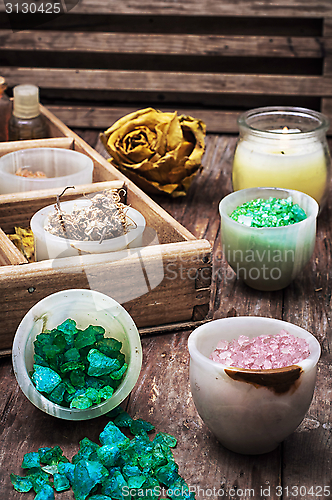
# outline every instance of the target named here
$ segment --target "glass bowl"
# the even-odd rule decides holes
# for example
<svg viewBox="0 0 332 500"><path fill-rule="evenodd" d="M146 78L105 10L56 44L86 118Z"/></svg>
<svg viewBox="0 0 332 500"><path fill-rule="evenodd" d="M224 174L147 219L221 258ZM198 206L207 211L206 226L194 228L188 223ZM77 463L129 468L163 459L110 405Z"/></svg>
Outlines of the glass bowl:
<svg viewBox="0 0 332 500"><path fill-rule="evenodd" d="M140 338L136 325L126 310L111 297L92 290L78 289L71 289L52 294L46 297L33 306L24 317L18 327L14 338L12 356L14 374L21 389L31 403L46 413L56 417L68 420L85 420L95 418L108 412L120 404L129 394L137 382L140 373L142 362L142 350ZM106 330L105 337L111 337L119 340L122 344L121 350L124 354L128 368L120 385L114 392L112 397L87 409L68 408L52 402L38 392L31 380L29 374L33 370L34 352L34 341L37 335L46 329L50 330L55 328L68 318L75 320L79 329L85 329L90 325L101 326Z"/></svg>
<svg viewBox="0 0 332 500"><path fill-rule="evenodd" d="M307 195L298 191L274 188L248 188L231 193L222 199L219 205L219 209L221 220L221 234L222 248L225 258L236 274L237 278L242 278L246 284L255 289L266 291L278 290L288 286L291 282L302 270L309 261L314 251L316 232L316 224L318 212L318 204L314 199ZM237 207L248 201L260 198L267 199L271 197L276 198L292 198L293 203L297 203L306 213L307 219L289 226L259 228L247 226L234 220L230 216Z"/></svg>
<svg viewBox="0 0 332 500"><path fill-rule="evenodd" d="M320 356L320 345L313 335L298 326L280 320L262 317L233 317L211 321L194 330L187 341L190 354L190 386L196 409L204 422L221 444L232 451L244 454L258 454L270 452L295 430L303 419L311 403L315 385L317 364ZM246 370L234 367L229 367L209 359L211 353L222 339L229 341L245 335L251 338L264 334L275 335L283 329L297 337L305 338L309 344L310 356L304 360L290 367L268 370Z"/></svg>
<svg viewBox="0 0 332 500"><path fill-rule="evenodd" d="M4 194L29 191L88 184L92 182L93 166L93 162L91 158L84 154L73 150L58 148L33 148L29 149L24 149L12 152L5 155L0 158L0 194ZM44 172L47 178L35 178L18 176L14 173L21 168L26 168L33 172L40 171Z"/></svg>

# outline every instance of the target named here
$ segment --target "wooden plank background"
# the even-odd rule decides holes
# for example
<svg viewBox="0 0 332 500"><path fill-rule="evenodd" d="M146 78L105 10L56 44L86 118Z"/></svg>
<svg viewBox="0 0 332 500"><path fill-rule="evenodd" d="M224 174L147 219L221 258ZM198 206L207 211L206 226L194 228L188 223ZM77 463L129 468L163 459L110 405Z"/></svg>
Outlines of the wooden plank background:
<svg viewBox="0 0 332 500"><path fill-rule="evenodd" d="M67 13L46 18L27 14L16 18L6 16L4 3L0 5L0 73L8 80L10 96L14 85L21 83L34 83L40 87L41 101L63 121L71 127L107 128L120 117L134 110L150 106L167 111L178 109L180 113L195 116L205 121L209 132L237 132L237 118L242 111L251 108L270 105L289 105L306 107L324 112L331 118L332 83L331 79L332 55L332 4L330 0L298 0L281 1L225 0L176 2L168 0L119 2L103 0L66 1Z"/></svg>

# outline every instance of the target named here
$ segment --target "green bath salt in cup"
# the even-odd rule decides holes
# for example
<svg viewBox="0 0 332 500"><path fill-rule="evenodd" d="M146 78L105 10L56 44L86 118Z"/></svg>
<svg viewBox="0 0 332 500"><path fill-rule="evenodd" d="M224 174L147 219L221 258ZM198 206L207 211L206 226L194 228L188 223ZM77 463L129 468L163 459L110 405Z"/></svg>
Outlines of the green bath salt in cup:
<svg viewBox="0 0 332 500"><path fill-rule="evenodd" d="M231 193L221 200L219 207L221 219L221 232L222 248L225 258L238 277L251 287L263 291L279 290L289 285L294 278L298 275L309 261L313 253L316 235L316 221L318 213L318 204L314 199L307 195L298 191L275 188L250 188Z"/></svg>

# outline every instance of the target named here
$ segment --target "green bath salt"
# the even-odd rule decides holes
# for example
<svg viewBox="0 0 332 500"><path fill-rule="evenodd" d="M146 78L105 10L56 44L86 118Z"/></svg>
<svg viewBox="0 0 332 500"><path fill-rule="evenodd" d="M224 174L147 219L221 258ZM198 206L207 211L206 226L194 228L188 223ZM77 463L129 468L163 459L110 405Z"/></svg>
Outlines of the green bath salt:
<svg viewBox="0 0 332 500"><path fill-rule="evenodd" d="M270 197L267 199L255 199L244 203L235 209L230 216L234 220L249 227L255 227L259 228L270 227L277 227L291 225L304 220L307 218L305 211L297 204L294 204L291 197L281 199Z"/></svg>

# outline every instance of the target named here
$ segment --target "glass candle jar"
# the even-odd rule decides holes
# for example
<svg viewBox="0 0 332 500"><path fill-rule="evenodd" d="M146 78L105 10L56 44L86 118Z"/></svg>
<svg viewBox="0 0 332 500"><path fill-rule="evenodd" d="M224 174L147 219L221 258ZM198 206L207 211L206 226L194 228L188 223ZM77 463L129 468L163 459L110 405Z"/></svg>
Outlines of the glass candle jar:
<svg viewBox="0 0 332 500"><path fill-rule="evenodd" d="M326 133L329 127L329 121L325 116L318 112L303 108L289 107L264 107L247 111L240 116L238 120L240 135L234 154L232 178L234 191L247 188L258 187L275 187L298 190L312 196L318 203L321 210L327 197L331 170L331 159L326 137Z"/></svg>

